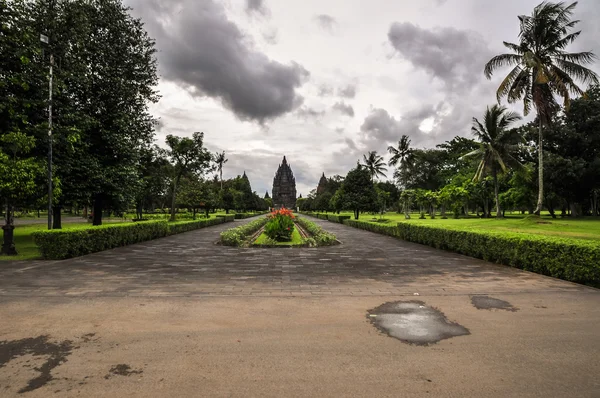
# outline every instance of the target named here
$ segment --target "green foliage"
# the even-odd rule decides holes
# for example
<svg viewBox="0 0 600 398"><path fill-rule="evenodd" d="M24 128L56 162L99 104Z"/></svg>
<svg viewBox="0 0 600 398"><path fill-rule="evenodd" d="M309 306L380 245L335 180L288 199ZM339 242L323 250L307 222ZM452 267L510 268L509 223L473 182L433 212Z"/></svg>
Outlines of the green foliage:
<svg viewBox="0 0 600 398"><path fill-rule="evenodd" d="M355 219L358 219L361 211L371 210L376 206L377 200L377 194L375 190L371 175L368 169L357 164L357 167L349 172L342 184L341 190L345 207L354 211Z"/></svg>
<svg viewBox="0 0 600 398"><path fill-rule="evenodd" d="M229 229L225 231L220 234L221 244L229 246L240 246L244 244L247 238L247 236L253 234L261 228L267 223L268 219L264 217L246 224L239 227Z"/></svg>
<svg viewBox="0 0 600 398"><path fill-rule="evenodd" d="M270 238L279 241L290 241L294 228L294 223L293 216L285 212L280 211L271 214L265 227L265 234Z"/></svg>
<svg viewBox="0 0 600 398"><path fill-rule="evenodd" d="M34 240L44 259L57 260L71 258L105 250L164 237L169 234L169 227L167 221L152 221L148 222L122 225L111 225L99 226L87 229L42 231L33 233Z"/></svg>
<svg viewBox="0 0 600 398"><path fill-rule="evenodd" d="M528 235L505 232L475 231L459 230L412 224L407 222L401 222L396 225L381 225L353 220L345 220L344 224L354 227L402 239L408 241L428 245L433 247L458 253L570 281L597 285L600 281L600 248L597 243L535 235Z"/></svg>
<svg viewBox="0 0 600 398"><path fill-rule="evenodd" d="M234 221L223 218L212 218L192 221L182 221L170 223L166 221L150 221L139 223L115 224L85 228L59 230L41 231L33 232L32 235L35 243L38 247L43 258L49 260L57 260L71 258L110 249L129 245L220 224L229 221Z"/></svg>
<svg viewBox="0 0 600 398"><path fill-rule="evenodd" d="M325 216L327 216L326 220L327 219L329 221L339 223L343 223L343 221L351 218L351 216L343 215L330 214Z"/></svg>
<svg viewBox="0 0 600 398"><path fill-rule="evenodd" d="M308 233L312 235L311 238L313 239L317 246L322 246L333 245L337 243L336 236L324 230L318 225L302 217L297 217L296 222L302 226ZM307 241L311 246L313 245L311 241Z"/></svg>
<svg viewBox="0 0 600 398"><path fill-rule="evenodd" d="M169 230L168 235L172 235L199 229L232 221L225 218L218 217L216 218L212 218L196 220L186 221L180 221L172 222L168 224Z"/></svg>
<svg viewBox="0 0 600 398"><path fill-rule="evenodd" d="M228 214L224 215L219 215L215 216L218 218L222 218L226 221L224 222L233 222L236 218L234 214Z"/></svg>

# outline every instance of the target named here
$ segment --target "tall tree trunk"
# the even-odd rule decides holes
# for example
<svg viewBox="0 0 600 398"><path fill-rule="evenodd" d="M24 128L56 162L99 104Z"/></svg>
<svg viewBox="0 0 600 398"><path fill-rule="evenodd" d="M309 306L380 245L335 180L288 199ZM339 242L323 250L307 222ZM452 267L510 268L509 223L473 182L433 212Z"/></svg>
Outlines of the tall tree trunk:
<svg viewBox="0 0 600 398"><path fill-rule="evenodd" d="M221 192L223 188L223 182L222 171L222 167L221 165L220 172L220 180Z"/></svg>
<svg viewBox="0 0 600 398"><path fill-rule="evenodd" d="M61 217L62 211L62 206L54 206L53 211L53 229L62 229L62 221Z"/></svg>
<svg viewBox="0 0 600 398"><path fill-rule="evenodd" d="M492 175L493 173L494 187L494 191L496 206L496 218L502 218L503 216L502 212L500 211L499 196L499 186L497 174L497 170L496 170L495 166L493 166Z"/></svg>
<svg viewBox="0 0 600 398"><path fill-rule="evenodd" d="M173 184L172 193L171 207L170 218L170 222L174 222L176 218L175 213L176 193L177 187L179 184L181 176L177 176Z"/></svg>
<svg viewBox="0 0 600 398"><path fill-rule="evenodd" d="M539 187L537 205L534 214L539 215L541 214L543 203L544 193L543 170L544 163L543 162L543 129L542 118L538 110L539 128L539 133L538 162L538 183Z"/></svg>
<svg viewBox="0 0 600 398"><path fill-rule="evenodd" d="M3 232L3 241L1 253L7 255L16 255L17 253L14 242L14 228L12 213L12 207L11 203L7 201L6 207L5 220L5 225L2 226Z"/></svg>
<svg viewBox="0 0 600 398"><path fill-rule="evenodd" d="M102 225L103 200L103 194L96 194L94 198L93 207L93 224L94 226L98 226Z"/></svg>
<svg viewBox="0 0 600 398"><path fill-rule="evenodd" d="M139 221L140 220L143 218L143 205L142 200L140 200L137 202L136 211L136 217Z"/></svg>

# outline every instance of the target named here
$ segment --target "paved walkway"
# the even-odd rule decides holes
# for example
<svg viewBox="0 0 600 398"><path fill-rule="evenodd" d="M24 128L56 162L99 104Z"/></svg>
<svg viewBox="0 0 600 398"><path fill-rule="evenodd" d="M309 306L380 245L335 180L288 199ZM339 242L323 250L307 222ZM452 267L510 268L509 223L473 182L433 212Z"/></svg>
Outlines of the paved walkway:
<svg viewBox="0 0 600 398"><path fill-rule="evenodd" d="M225 247L216 244L220 232L234 226L230 223L64 261L0 262L0 295L49 296L180 296L215 295L302 296L315 295L411 295L415 293L444 295L510 292L577 291L597 294L598 290L466 257L325 221L313 220L335 234L343 245L308 249L266 249Z"/></svg>
<svg viewBox="0 0 600 398"><path fill-rule="evenodd" d="M597 398L600 386L600 290L537 275L323 221L316 221L337 235L343 245L314 249L238 249L214 245L220 231L232 227L231 223L65 261L53 262L0 263L0 397L9 397L271 397L578 397ZM416 301L441 311L447 320L469 331L429 346L410 345L380 333L369 321L368 311L391 301ZM436 331L418 316L406 316L409 331L419 336Z"/></svg>

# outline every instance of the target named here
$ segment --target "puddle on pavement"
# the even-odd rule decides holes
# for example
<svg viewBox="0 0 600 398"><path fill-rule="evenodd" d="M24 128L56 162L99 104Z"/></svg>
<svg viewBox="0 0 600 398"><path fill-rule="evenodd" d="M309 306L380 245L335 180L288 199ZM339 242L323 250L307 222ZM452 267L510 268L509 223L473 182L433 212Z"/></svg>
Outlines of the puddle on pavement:
<svg viewBox="0 0 600 398"><path fill-rule="evenodd" d="M49 342L49 336L40 336L36 338L28 338L19 340L7 341L0 341L0 368L4 367L9 361L29 354L35 357L42 356L46 359L41 365L33 368L39 372L39 376L28 381L27 386L21 388L18 392L23 393L35 390L43 386L53 379L52 370L68 360L65 357L69 356L74 348L71 341L67 340L56 343Z"/></svg>
<svg viewBox="0 0 600 398"><path fill-rule="evenodd" d="M518 311L518 308L512 306L509 302L502 300L490 297L483 295L477 295L475 296L471 296L471 301L473 305L478 309L484 309L489 310L496 309L509 311L514 312Z"/></svg>
<svg viewBox="0 0 600 398"><path fill-rule="evenodd" d="M367 317L376 328L390 336L409 344L420 345L427 345L436 343L443 339L470 334L469 330L459 324L448 321L444 314L440 311L436 309L425 305L425 303L420 301L399 301L386 303L374 309L368 311Z"/></svg>

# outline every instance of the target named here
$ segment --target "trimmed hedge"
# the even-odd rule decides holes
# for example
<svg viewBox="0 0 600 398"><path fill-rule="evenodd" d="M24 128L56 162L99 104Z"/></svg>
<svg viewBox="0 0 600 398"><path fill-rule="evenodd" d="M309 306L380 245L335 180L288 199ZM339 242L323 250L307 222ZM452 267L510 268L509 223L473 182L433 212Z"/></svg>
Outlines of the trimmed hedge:
<svg viewBox="0 0 600 398"><path fill-rule="evenodd" d="M122 225L106 225L83 229L38 231L32 234L34 241L38 247L44 259L58 260L76 257L92 253L136 243L164 237L169 234L169 227L167 221L149 221L141 223Z"/></svg>
<svg viewBox="0 0 600 398"><path fill-rule="evenodd" d="M311 234L317 246L333 245L338 242L336 236L324 230L318 225L313 222L301 217L296 217L297 223L301 225L305 230Z"/></svg>
<svg viewBox="0 0 600 398"><path fill-rule="evenodd" d="M41 253L42 258L50 260L59 260L76 257L105 250L129 245L198 229L231 221L223 218L212 218L193 221L182 221L171 223L164 221L150 221L121 225L117 224L98 226L82 229L38 231L32 234L33 238Z"/></svg>
<svg viewBox="0 0 600 398"><path fill-rule="evenodd" d="M328 215L324 213L320 213L315 216L320 219L328 220Z"/></svg>
<svg viewBox="0 0 600 398"><path fill-rule="evenodd" d="M346 220L351 219L351 216L341 215L333 214L331 214L327 216L328 221L339 223L343 223L345 219Z"/></svg>
<svg viewBox="0 0 600 398"><path fill-rule="evenodd" d="M433 227L400 222L396 225L379 225L362 221L350 220L345 220L344 224L354 227L394 237L408 241L422 244L517 268L574 282L588 284L596 286L600 285L600 246L595 242L577 241L559 238L504 232L500 233L479 231L468 231Z"/></svg>
<svg viewBox="0 0 600 398"><path fill-rule="evenodd" d="M222 244L229 246L238 246L242 245L245 241L247 236L257 231L266 224L268 220L267 216L235 228L228 229L220 234Z"/></svg>
<svg viewBox="0 0 600 398"><path fill-rule="evenodd" d="M218 215L215 217L219 218L224 219L226 223L227 222L233 222L235 219L235 214L228 214L224 215Z"/></svg>
<svg viewBox="0 0 600 398"><path fill-rule="evenodd" d="M224 223L232 220L228 220L220 217L216 218L203 219L192 221L181 221L168 224L169 230L169 235L173 235L207 227Z"/></svg>

